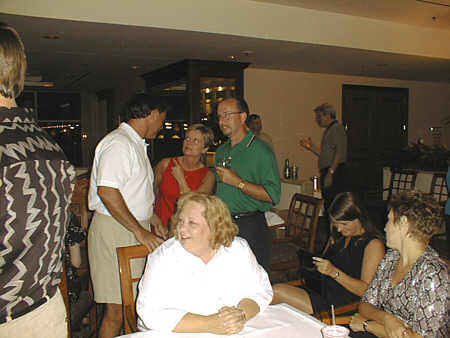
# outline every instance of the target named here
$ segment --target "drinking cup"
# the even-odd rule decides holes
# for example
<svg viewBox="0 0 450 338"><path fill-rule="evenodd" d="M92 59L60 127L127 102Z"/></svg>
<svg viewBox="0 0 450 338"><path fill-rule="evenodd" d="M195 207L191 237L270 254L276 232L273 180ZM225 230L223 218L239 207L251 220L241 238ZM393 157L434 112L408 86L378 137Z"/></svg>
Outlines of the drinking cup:
<svg viewBox="0 0 450 338"><path fill-rule="evenodd" d="M345 327L337 325L330 325L322 328L321 330L323 337L324 338L345 338L349 336L349 330Z"/></svg>

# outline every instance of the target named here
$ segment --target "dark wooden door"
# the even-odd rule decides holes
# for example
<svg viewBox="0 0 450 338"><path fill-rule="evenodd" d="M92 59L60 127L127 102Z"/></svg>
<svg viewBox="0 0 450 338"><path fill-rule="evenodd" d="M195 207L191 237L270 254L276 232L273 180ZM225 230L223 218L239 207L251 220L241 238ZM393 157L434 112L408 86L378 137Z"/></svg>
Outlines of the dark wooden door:
<svg viewBox="0 0 450 338"><path fill-rule="evenodd" d="M362 192L368 198L381 198L382 182L382 169L390 155L393 151L406 147L408 140L407 132L408 116L408 88L373 87L367 86L343 85L342 115L343 123L346 128L348 136L348 166L350 182L352 189Z"/></svg>

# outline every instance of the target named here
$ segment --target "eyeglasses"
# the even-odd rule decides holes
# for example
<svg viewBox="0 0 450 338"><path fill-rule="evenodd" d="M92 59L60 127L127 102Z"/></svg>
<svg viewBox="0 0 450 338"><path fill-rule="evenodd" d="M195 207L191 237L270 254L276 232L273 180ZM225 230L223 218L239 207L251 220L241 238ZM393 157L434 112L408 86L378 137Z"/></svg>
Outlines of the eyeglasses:
<svg viewBox="0 0 450 338"><path fill-rule="evenodd" d="M219 120L222 119L229 120L231 116L232 115L236 114L240 114L243 112L224 112L222 113L218 113L217 115Z"/></svg>

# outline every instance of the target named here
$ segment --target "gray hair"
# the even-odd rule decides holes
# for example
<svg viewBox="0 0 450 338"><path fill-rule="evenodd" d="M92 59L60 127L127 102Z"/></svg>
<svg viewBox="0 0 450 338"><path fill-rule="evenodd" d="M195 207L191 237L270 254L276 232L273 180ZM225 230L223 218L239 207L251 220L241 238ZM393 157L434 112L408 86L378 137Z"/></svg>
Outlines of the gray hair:
<svg viewBox="0 0 450 338"><path fill-rule="evenodd" d="M327 115L329 115L332 119L336 119L336 110L334 106L328 103L323 103L315 108L314 111L316 113L321 113Z"/></svg>

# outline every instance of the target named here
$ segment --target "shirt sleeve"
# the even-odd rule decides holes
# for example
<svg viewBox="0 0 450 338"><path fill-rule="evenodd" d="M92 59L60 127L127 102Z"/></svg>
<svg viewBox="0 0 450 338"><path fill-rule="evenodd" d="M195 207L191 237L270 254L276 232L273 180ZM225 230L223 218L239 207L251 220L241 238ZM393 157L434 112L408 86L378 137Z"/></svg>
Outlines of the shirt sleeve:
<svg viewBox="0 0 450 338"><path fill-rule="evenodd" d="M420 288L419 299L411 304L416 307L414 308L413 330L425 337L447 337L448 329L448 297L449 293L448 272L444 265L434 262L428 261L425 269L420 272L424 277L420 279L421 283L418 287Z"/></svg>
<svg viewBox="0 0 450 338"><path fill-rule="evenodd" d="M334 149L336 149L338 145L341 145L345 150L347 147L347 135L344 128L341 124L337 123L336 124L330 131L330 144L332 144Z"/></svg>
<svg viewBox="0 0 450 338"><path fill-rule="evenodd" d="M144 273L139 283L138 290L139 290L136 305L136 309L138 316L138 327L141 331L152 330L156 330L166 332L171 332L182 318L186 315L187 311L174 308L170 306L171 295L166 282L168 278L177 278L171 273L170 260L165 256L164 249L161 245L155 252L149 255Z"/></svg>
<svg viewBox="0 0 450 338"><path fill-rule="evenodd" d="M268 194L271 198L274 205L278 204L280 200L281 196L281 182L279 170L278 166L277 161L273 152L267 144L263 144L267 149L263 156L261 156L260 168L258 172L261 174L260 181L262 185Z"/></svg>
<svg viewBox="0 0 450 338"><path fill-rule="evenodd" d="M246 275L240 278L244 283L242 286L242 299L247 298L256 302L260 308L260 312L263 312L268 306L272 300L273 296L273 292L267 272L264 269L257 261L247 242L243 239L239 237L239 254L244 263L241 271Z"/></svg>
<svg viewBox="0 0 450 338"><path fill-rule="evenodd" d="M110 143L105 144L98 155L98 159L96 183L97 186L105 186L119 189L125 185L132 173L131 163L134 163L133 157L133 153L130 148L126 143L115 140Z"/></svg>

